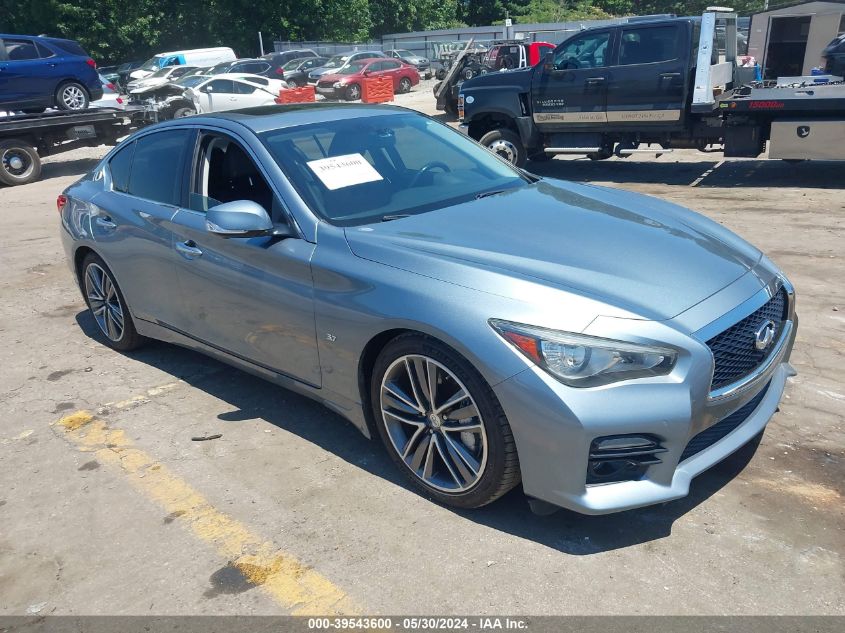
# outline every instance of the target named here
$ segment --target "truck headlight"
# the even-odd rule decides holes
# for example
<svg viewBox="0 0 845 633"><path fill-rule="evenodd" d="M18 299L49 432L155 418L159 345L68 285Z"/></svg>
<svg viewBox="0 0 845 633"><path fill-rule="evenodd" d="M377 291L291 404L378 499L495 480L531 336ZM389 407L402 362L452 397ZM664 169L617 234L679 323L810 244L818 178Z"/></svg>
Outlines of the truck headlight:
<svg viewBox="0 0 845 633"><path fill-rule="evenodd" d="M669 348L631 343L544 328L490 318L489 323L498 334L536 364L565 384L574 387L592 387L628 379L664 375L670 373L677 359L677 352Z"/></svg>

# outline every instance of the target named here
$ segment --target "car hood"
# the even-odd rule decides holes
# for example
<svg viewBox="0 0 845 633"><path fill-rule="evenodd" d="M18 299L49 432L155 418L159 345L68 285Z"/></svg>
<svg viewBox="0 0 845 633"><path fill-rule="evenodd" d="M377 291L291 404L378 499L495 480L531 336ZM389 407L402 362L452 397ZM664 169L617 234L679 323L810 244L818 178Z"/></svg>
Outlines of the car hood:
<svg viewBox="0 0 845 633"><path fill-rule="evenodd" d="M361 79L361 75L357 74L338 74L334 73L328 74L328 73L320 76L320 81L329 81L333 82L352 79Z"/></svg>
<svg viewBox="0 0 845 633"><path fill-rule="evenodd" d="M502 283L502 275L576 292L647 319L663 320L672 318L732 283L751 269L761 259L761 252L723 227L691 211L657 199L630 192L544 179L532 185L440 210L377 224L345 229L351 251L359 257L467 287L525 299L521 285Z"/></svg>

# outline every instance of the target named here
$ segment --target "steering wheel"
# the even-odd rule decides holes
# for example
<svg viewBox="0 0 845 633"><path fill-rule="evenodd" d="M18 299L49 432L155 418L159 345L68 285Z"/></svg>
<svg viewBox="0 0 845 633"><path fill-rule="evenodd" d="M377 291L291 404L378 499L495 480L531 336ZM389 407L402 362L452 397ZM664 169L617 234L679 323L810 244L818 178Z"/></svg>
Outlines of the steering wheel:
<svg viewBox="0 0 845 633"><path fill-rule="evenodd" d="M450 166L441 161L430 161L421 167L412 179L408 187L409 188L413 188L421 177L422 175L435 168L440 168L446 173L451 172Z"/></svg>

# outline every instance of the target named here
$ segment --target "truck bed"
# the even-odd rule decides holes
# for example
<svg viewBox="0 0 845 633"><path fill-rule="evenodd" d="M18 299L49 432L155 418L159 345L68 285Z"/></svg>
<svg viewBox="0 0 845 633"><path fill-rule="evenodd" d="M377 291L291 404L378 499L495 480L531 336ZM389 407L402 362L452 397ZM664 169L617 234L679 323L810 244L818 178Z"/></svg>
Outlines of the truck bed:
<svg viewBox="0 0 845 633"><path fill-rule="evenodd" d="M845 112L845 81L828 84L809 84L798 87L792 86L756 87L736 90L731 94L717 100L717 105L720 110L728 110L732 112L787 112L794 113L809 112L820 115Z"/></svg>

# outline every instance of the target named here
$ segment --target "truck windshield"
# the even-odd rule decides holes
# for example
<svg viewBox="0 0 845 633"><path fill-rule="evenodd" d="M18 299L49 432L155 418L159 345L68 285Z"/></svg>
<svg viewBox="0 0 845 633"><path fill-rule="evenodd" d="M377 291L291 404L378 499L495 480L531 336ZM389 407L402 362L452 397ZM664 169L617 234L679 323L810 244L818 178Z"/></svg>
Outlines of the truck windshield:
<svg viewBox="0 0 845 633"><path fill-rule="evenodd" d="M491 153L449 127L417 114L391 113L328 121L264 132L259 136L307 205L320 217L335 225L354 226L441 209L474 200L478 197L528 185L530 180Z"/></svg>

